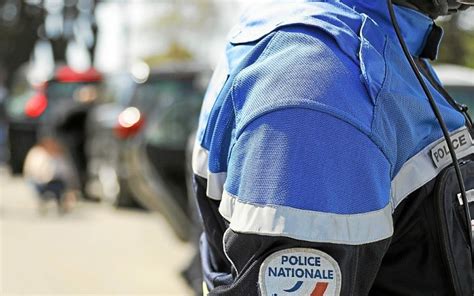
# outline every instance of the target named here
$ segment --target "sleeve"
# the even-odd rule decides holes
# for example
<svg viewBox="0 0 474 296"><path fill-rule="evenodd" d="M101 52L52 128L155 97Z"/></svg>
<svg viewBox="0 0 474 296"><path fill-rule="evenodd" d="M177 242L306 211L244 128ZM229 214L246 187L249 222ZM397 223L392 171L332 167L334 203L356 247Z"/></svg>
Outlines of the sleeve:
<svg viewBox="0 0 474 296"><path fill-rule="evenodd" d="M301 107L276 110L262 115L247 125L233 144L229 159L229 168L219 211L230 225L223 238L224 250L233 267L234 279L231 285L218 287L212 291L212 295L367 295L373 282L393 232L393 225L390 201L390 163L368 133L331 114Z"/></svg>

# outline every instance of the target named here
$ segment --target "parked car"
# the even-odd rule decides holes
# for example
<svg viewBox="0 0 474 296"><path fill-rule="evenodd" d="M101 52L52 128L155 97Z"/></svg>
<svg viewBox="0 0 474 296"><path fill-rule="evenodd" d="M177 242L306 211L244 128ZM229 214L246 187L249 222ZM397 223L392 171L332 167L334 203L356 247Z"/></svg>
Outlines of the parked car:
<svg viewBox="0 0 474 296"><path fill-rule="evenodd" d="M44 95L44 90L41 86L33 87L28 81L26 75L26 68L22 67L15 75L13 81L13 86L10 93L5 100L5 112L7 124L6 132L7 134L7 163L10 167L10 171L14 174L21 174L22 172L24 161L29 150L36 142L37 136L38 117L41 113L44 106L39 105L34 108L35 103L41 102Z"/></svg>
<svg viewBox="0 0 474 296"><path fill-rule="evenodd" d="M161 68L153 71L145 82L137 85L134 95L129 107L124 110L119 116L119 125L116 132L118 137L122 138L120 159L121 171L126 173L126 178L121 181L132 191L133 195L145 208L155 211L159 211L166 219L178 237L184 240L189 239L189 233L191 222L189 215L185 172L186 168L185 155L187 140L196 125L206 82L203 82L204 72L202 67L188 66Z"/></svg>
<svg viewBox="0 0 474 296"><path fill-rule="evenodd" d="M435 66L438 76L442 82L445 88L452 97L459 103L468 106L470 116L474 119L474 69L467 68L461 66L445 64Z"/></svg>
<svg viewBox="0 0 474 296"><path fill-rule="evenodd" d="M62 126L64 134L69 136L70 144L75 141L70 150L72 156L79 171L84 170L84 155L79 146L83 146L81 141L84 140L79 126L85 117L85 107L94 96L95 88L100 84L101 76L96 70L90 69L84 72L77 72L65 66L57 69L53 78L39 86L33 87L24 79L19 79L18 87L14 89L11 96L7 100L6 106L8 122L8 133L9 163L13 173L21 173L26 155L30 148L36 143L40 133L52 133L51 125Z"/></svg>
<svg viewBox="0 0 474 296"><path fill-rule="evenodd" d="M47 100L48 106L40 117L39 138L51 137L57 140L64 148L71 160L77 177L78 188L84 198L90 199L85 189L87 170L87 161L85 152L85 148L88 140L86 137L86 122L89 112L93 107L98 96L102 79L102 75L93 68L83 72L78 72L68 67L61 67L56 72L54 79L49 80L46 84L45 93Z"/></svg>
<svg viewBox="0 0 474 296"><path fill-rule="evenodd" d="M6 88L0 83L0 164L4 164L6 162L7 156L6 152L7 134L7 124L5 108L5 99L8 93Z"/></svg>
<svg viewBox="0 0 474 296"><path fill-rule="evenodd" d="M136 206L136 203L124 187L119 184L120 177L125 178L118 169L119 151L119 140L114 134L117 124L119 114L123 111L130 102L136 85L132 79L131 75L127 73L119 73L105 76L102 85L101 90L97 99L87 118L86 127L86 136L87 140L85 150L87 161L86 192L90 197L113 203L119 206Z"/></svg>

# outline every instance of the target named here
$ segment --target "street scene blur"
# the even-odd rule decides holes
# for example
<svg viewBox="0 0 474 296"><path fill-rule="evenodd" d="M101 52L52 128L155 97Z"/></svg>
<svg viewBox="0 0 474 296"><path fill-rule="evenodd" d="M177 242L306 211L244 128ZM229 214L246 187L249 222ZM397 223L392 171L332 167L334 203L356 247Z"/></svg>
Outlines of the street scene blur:
<svg viewBox="0 0 474 296"><path fill-rule="evenodd" d="M193 199L190 177L190 155L202 100L210 77L225 47L225 36L249 1L223 0L0 0L0 295L199 295L202 281L198 251L198 238L201 230ZM440 58L435 67L443 84L458 102L474 109L474 10L440 19L439 24L449 33L441 46Z"/></svg>

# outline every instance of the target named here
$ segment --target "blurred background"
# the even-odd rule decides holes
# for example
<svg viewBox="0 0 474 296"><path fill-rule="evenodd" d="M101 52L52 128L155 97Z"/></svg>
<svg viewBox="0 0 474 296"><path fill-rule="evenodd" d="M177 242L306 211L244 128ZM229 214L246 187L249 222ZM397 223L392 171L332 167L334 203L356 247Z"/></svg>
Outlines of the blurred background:
<svg viewBox="0 0 474 296"><path fill-rule="evenodd" d="M224 47L225 36L247 1L220 0L0 0L0 295L70 295L79 294L102 295L195 295L201 286L196 239L200 233L191 193L189 163L190 149L205 88ZM460 102L474 108L474 10L438 21L447 31L436 66L441 79L452 95Z"/></svg>

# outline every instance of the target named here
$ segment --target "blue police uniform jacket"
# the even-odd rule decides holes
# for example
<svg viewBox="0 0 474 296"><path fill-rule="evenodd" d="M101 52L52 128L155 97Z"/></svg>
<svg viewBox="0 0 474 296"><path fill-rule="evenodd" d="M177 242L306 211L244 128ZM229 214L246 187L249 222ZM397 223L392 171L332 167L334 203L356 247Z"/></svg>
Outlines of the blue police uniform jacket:
<svg viewBox="0 0 474 296"><path fill-rule="evenodd" d="M225 53L213 76L204 100L193 155L193 165L198 203L204 227L201 245L205 283L212 295L307 295L300 291L326 291L326 295L472 295L470 274L472 269L464 236L457 244L463 246L457 255L449 254L450 242L443 243L444 225L434 202L444 189L439 178L450 174L451 159L438 124L425 95L401 50L389 17L386 1L341 0L313 1L268 1L260 5L252 5L229 34ZM458 157L468 164L474 152L473 141L464 116L444 91L427 60L436 56L440 31L430 18L414 10L396 6L395 10L409 49L421 69L451 134ZM300 258L316 253L334 274L323 286L318 282L324 279L305 276L300 282L297 273L275 272L285 264L279 251ZM468 189L474 188L472 166L463 166ZM465 225L458 220L447 231L457 231ZM453 262L459 258L470 264L461 268ZM466 275L456 274L457 269L467 270Z"/></svg>

